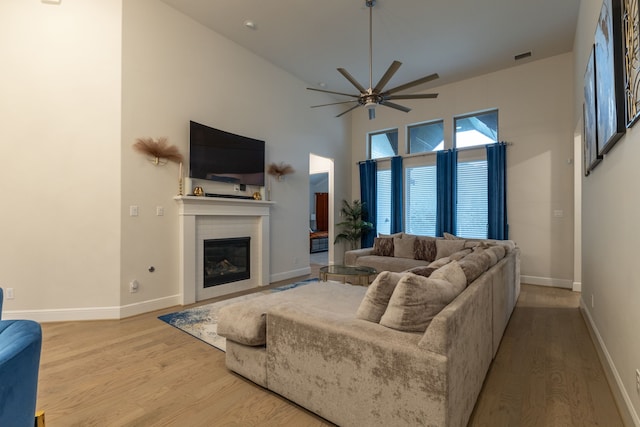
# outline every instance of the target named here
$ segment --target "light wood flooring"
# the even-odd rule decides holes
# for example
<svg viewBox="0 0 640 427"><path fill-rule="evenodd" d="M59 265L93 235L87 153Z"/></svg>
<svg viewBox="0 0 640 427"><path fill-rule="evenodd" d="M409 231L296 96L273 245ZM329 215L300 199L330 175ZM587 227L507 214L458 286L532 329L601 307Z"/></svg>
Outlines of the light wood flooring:
<svg viewBox="0 0 640 427"><path fill-rule="evenodd" d="M182 309L175 307L122 320L102 321L46 323L42 325L44 334L38 395L38 408L44 410L48 426L324 426L331 424L298 406L228 371L224 364L224 353L157 319L158 315ZM476 426L617 426L622 424L594 348L578 308L578 295L569 291L524 285L518 304L509 324L497 356L491 367L469 425ZM311 277L317 277L318 266L314 266Z"/></svg>

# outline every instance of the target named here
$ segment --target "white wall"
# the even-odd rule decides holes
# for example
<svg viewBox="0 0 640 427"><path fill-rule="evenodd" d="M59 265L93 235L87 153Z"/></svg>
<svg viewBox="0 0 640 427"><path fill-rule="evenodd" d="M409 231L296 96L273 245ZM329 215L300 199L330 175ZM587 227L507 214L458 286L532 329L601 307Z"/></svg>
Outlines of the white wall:
<svg viewBox="0 0 640 427"><path fill-rule="evenodd" d="M596 169L587 177L582 177L582 305L597 336L607 364L618 386L614 391L621 398L623 407L630 409L622 412L630 424L640 425L640 396L636 390L636 369L640 369L640 342L638 338L638 325L640 321L640 277L634 267L637 262L638 222L640 215L640 201L637 196L640 171L638 164L640 157L640 125L636 124L617 143ZM574 45L575 59L574 77L576 82L576 91L574 99L575 122L577 123L583 102L582 82L602 1L586 0L581 2L581 7ZM594 305L590 305L593 297Z"/></svg>
<svg viewBox="0 0 640 427"><path fill-rule="evenodd" d="M309 219L309 152L335 159L336 182L349 183L348 135L345 120L334 119L329 113L308 108L318 100L306 90L303 82L157 0L137 0L124 4L123 66L122 189L122 241L121 304L128 305L170 299L178 293L177 211L173 198L177 193L177 164L156 167L130 148L136 138L144 136L156 137L165 136L187 156L189 140L189 119L217 128L266 141L266 161L290 163L297 172L282 181L272 180L271 199L276 202L271 214L271 280L275 281L309 273L308 231ZM128 292L128 282L134 278L140 281L141 291L135 295ZM140 206L140 216L135 218L128 216L128 205ZM349 185L338 185L338 198L350 193ZM155 216L156 205L165 207L165 217ZM151 264L157 269L153 274L147 270Z"/></svg>
<svg viewBox="0 0 640 427"><path fill-rule="evenodd" d="M120 234L120 134L121 0L64 1L58 5L46 4L39 1L3 0L0 4L0 52L2 52L0 77L0 156L4 161L0 171L0 193L3 197L0 219L2 234L0 241L0 286L15 289L15 300L5 300L4 311L13 311L16 317L26 310L32 318L40 318L40 310L46 310L50 319L90 315L96 318L113 314L112 308L119 306Z"/></svg>
<svg viewBox="0 0 640 427"><path fill-rule="evenodd" d="M508 219L510 227L510 238L516 241L522 250L522 276L526 283L571 287L573 282L573 165L566 162L573 157L573 97L572 54L566 54L533 62L452 84L434 88L427 91L440 93L436 100L406 101L401 102L413 109L409 114L378 106L375 120L369 121L364 109L352 111L352 156L358 161L366 158L367 132L398 127L400 152L405 154L406 125L439 119L444 119L446 147L452 147L453 116L495 108L499 109L499 139L513 143L507 150ZM352 175L353 198L359 198L359 180L356 168ZM554 210L562 210L564 216L560 218L553 216Z"/></svg>
<svg viewBox="0 0 640 427"><path fill-rule="evenodd" d="M43 320L92 319L124 316L178 303L178 219L174 197L178 190L178 165L155 166L131 148L137 137L166 137L188 156L189 119L236 133L267 141L267 162L290 162L298 172L273 185L272 198L276 203L271 216L271 280L280 280L308 272L309 152L335 159L336 197L343 198L350 194L350 164L347 120L334 119L331 112L308 108L319 101L298 79L179 13L158 0L107 0L63 1L58 5L12 0L0 1L0 50L2 54L0 152L6 160L0 171L0 184L5 201L0 217L3 227L0 242L0 286L14 288L16 299L5 301L4 316ZM135 278L140 282L140 291L131 295L127 285ZM131 205L139 206L138 217L128 216ZM164 216L155 216L157 206L164 206Z"/></svg>

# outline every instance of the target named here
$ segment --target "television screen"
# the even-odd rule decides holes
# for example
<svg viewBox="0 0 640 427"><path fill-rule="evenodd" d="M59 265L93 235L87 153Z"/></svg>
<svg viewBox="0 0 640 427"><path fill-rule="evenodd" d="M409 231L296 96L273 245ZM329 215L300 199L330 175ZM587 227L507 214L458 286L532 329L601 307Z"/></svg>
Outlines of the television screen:
<svg viewBox="0 0 640 427"><path fill-rule="evenodd" d="M200 179L237 184L264 186L265 164L265 142L216 129L191 121L190 126L190 177Z"/></svg>

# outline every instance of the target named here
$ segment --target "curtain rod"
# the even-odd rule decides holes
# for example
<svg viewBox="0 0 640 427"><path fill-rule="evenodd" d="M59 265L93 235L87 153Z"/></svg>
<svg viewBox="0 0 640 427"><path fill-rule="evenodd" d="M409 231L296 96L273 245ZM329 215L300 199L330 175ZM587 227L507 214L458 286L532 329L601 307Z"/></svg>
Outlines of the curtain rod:
<svg viewBox="0 0 640 427"><path fill-rule="evenodd" d="M437 154L437 152L442 150L436 151L422 152L418 153L410 154L401 157L405 158L410 158L426 156ZM481 147L486 147L487 144L482 146L477 146L457 148L456 151L465 151L477 149L481 149ZM386 157L374 159L378 161L387 161L391 159L391 158L396 156L392 156L390 157ZM515 143L506 141L501 141L507 146L511 146ZM356 164L358 165L366 162L366 159L361 161L357 161Z"/></svg>

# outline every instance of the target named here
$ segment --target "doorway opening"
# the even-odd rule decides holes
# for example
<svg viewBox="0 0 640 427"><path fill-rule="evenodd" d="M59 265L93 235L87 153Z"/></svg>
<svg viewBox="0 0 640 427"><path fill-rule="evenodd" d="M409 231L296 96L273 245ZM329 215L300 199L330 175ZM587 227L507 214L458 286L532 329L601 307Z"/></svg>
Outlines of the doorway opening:
<svg viewBox="0 0 640 427"><path fill-rule="evenodd" d="M309 242L310 264L312 271L319 266L333 264L334 254L333 240L334 236L334 184L333 180L334 164L332 159L310 154L310 166L309 171L310 175L309 220L309 226L310 238Z"/></svg>

